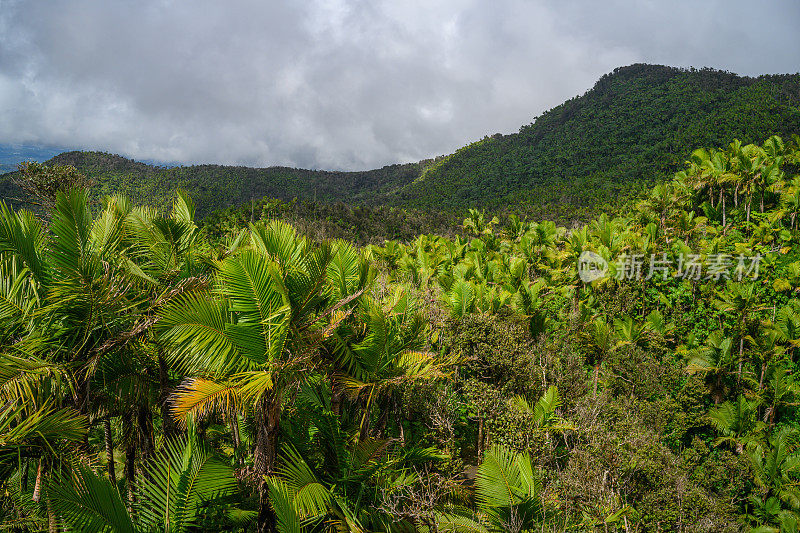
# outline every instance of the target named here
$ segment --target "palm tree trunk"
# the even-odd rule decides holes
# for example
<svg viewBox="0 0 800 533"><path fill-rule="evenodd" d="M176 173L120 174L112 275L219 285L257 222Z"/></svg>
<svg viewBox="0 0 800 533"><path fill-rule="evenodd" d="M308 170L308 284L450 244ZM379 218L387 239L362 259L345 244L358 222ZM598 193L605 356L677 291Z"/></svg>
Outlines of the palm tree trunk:
<svg viewBox="0 0 800 533"><path fill-rule="evenodd" d="M40 458L38 463L37 472L34 488L32 496L32 501L39 503L41 497L41 493L44 471L43 458Z"/></svg>
<svg viewBox="0 0 800 533"><path fill-rule="evenodd" d="M373 402L374 387L370 392L370 394L363 409L362 420L360 429L359 440L362 441L369 437L371 417L371 410Z"/></svg>
<svg viewBox="0 0 800 533"><path fill-rule="evenodd" d="M573 307L573 313L577 316L579 310L580 298L581 286L581 282L579 281L575 288L574 294Z"/></svg>
<svg viewBox="0 0 800 533"><path fill-rule="evenodd" d="M163 355L162 347L157 348L159 372L159 401L162 419L163 434L165 439L175 435L178 431L174 420L169 411L169 397L171 393L171 386L169 382L168 371L168 367Z"/></svg>
<svg viewBox="0 0 800 533"><path fill-rule="evenodd" d="M51 503L49 496L46 496L46 503L48 519L48 533L58 533L57 518L55 511Z"/></svg>
<svg viewBox="0 0 800 533"><path fill-rule="evenodd" d="M236 413L232 413L229 417L229 422L231 430L234 447L238 449L241 443L239 428L239 424L238 417Z"/></svg>
<svg viewBox="0 0 800 533"><path fill-rule="evenodd" d="M137 438L142 462L145 463L152 457L154 450L152 413L146 404L143 404L138 407L137 418ZM145 475L149 477L145 470Z"/></svg>
<svg viewBox="0 0 800 533"><path fill-rule="evenodd" d="M390 411L389 406L385 406L380 415L378 419L377 426L377 434L382 438L386 438L386 432L388 423L388 419Z"/></svg>
<svg viewBox="0 0 800 533"><path fill-rule="evenodd" d="M107 466L109 477L109 479L112 483L116 483L116 478L113 445L113 440L110 417L104 418L104 433L105 447L107 459Z"/></svg>
<svg viewBox="0 0 800 533"><path fill-rule="evenodd" d="M725 198L723 195L722 200L722 213L723 217L722 218L723 228L723 232L726 225L726 205Z"/></svg>
<svg viewBox="0 0 800 533"><path fill-rule="evenodd" d="M331 380L332 384L331 407L332 411L337 417L341 415L342 397L342 393L339 387L337 387L332 378Z"/></svg>
<svg viewBox="0 0 800 533"><path fill-rule="evenodd" d="M254 462L255 472L258 477L259 507L257 526L257 533L271 533L276 531L276 518L269 502L268 487L264 477L275 472L278 443L278 438L281 410L281 400L279 395L273 391L264 397L257 406L256 411L257 424L258 424L254 454Z"/></svg>
<svg viewBox="0 0 800 533"><path fill-rule="evenodd" d="M737 384L741 383L742 368L743 364L743 350L744 336L743 332L741 336L740 334L739 353L738 371L737 376Z"/></svg>
<svg viewBox="0 0 800 533"><path fill-rule="evenodd" d="M135 499L135 478L136 444L133 433L133 422L132 417L129 413L128 416L123 416L123 432L125 440L125 455L124 472L127 488L128 509L131 510Z"/></svg>
<svg viewBox="0 0 800 533"><path fill-rule="evenodd" d="M397 425L399 433L399 438L401 446L405 444L404 425L403 426L404 419L404 415L403 411L398 402L396 398L393 398L393 410L395 422Z"/></svg>

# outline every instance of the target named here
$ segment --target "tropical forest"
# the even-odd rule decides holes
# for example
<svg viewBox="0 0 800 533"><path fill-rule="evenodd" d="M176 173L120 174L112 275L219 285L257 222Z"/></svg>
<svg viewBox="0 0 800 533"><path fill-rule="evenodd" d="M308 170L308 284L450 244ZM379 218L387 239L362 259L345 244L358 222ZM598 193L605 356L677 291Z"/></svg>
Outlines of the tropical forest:
<svg viewBox="0 0 800 533"><path fill-rule="evenodd" d="M800 357L800 76L741 77L722 71L634 65L606 74L589 92L547 112L517 134L489 136L447 156L365 172L326 172L279 167L157 166L102 152L69 152L44 162L26 162L0 179L0 529L13 532L265 532L269 533L798 532L800 527Z"/></svg>

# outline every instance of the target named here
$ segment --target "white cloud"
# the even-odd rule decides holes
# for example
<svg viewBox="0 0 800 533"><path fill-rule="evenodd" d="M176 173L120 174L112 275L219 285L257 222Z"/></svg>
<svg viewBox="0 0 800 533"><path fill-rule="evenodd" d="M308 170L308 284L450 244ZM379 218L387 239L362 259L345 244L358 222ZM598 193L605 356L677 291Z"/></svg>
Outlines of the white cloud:
<svg viewBox="0 0 800 533"><path fill-rule="evenodd" d="M108 150L143 159L356 169L419 159L449 152L488 133L515 131L541 112L591 87L598 77L618 66L638 62L718 67L746 74L800 71L797 3L755 9L747 2L712 2L698 8L695 2L595 2L565 3L506 1L385 2L333 0L302 2L265 2L55 0L50 2L0 0L0 142L33 142Z"/></svg>

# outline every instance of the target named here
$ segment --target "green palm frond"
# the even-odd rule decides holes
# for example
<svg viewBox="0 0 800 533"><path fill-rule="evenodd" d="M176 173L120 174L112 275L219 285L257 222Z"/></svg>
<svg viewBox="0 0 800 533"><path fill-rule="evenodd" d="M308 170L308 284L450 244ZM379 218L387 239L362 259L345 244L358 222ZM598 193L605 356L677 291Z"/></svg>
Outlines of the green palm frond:
<svg viewBox="0 0 800 533"><path fill-rule="evenodd" d="M19 259L39 283L46 283L49 277L49 270L44 253L43 245L45 238L41 224L35 216L28 212L15 212L4 202L0 200L0 253L8 253Z"/></svg>
<svg viewBox="0 0 800 533"><path fill-rule="evenodd" d="M277 262L284 268L300 262L300 258L305 254L308 244L306 239L298 236L293 227L281 221L274 220L266 224L260 223L250 225L250 237L253 248Z"/></svg>
<svg viewBox="0 0 800 533"><path fill-rule="evenodd" d="M184 532L195 526L205 503L235 492L237 484L233 468L216 457L209 447L191 437L182 437L166 443L160 454L144 467L146 474L143 478L137 491L138 499L136 514L143 529L150 532L155 528L173 533Z"/></svg>
<svg viewBox="0 0 800 533"><path fill-rule="evenodd" d="M47 489L51 505L64 522L68 531L84 533L134 533L139 531L126 507L120 494L108 479L97 475L90 469L82 465L77 465L70 475L65 474L57 478Z"/></svg>
<svg viewBox="0 0 800 533"><path fill-rule="evenodd" d="M102 274L102 266L99 257L93 253L90 240L93 221L88 205L88 192L81 189L73 189L64 193L59 192L57 196L50 229L52 236L50 244L49 260L63 279L93 280Z"/></svg>
<svg viewBox="0 0 800 533"><path fill-rule="evenodd" d="M29 321L32 313L40 304L40 300L36 285L33 281L29 269L12 257L1 257L0 262L0 333L4 330L9 334Z"/></svg>
<svg viewBox="0 0 800 533"><path fill-rule="evenodd" d="M285 345L289 324L292 319L292 309L289 303L288 293L282 283L278 265L255 252L249 251L224 260L220 268L220 280L224 293L230 298L232 311L237 314L237 321L227 326L226 331L241 353L255 364L262 364L269 360L275 360L282 355Z"/></svg>
<svg viewBox="0 0 800 533"><path fill-rule="evenodd" d="M457 278L453 283L449 291L445 295L445 302L450 310L452 316L456 318L460 318L474 312L476 301L475 289L472 283L462 278Z"/></svg>
<svg viewBox="0 0 800 533"><path fill-rule="evenodd" d="M278 472L282 480L286 485L292 498L293 504L302 518L306 519L324 515L330 506L332 496L329 490L322 484L301 455L292 446L285 446Z"/></svg>
<svg viewBox="0 0 800 533"><path fill-rule="evenodd" d="M10 400L20 403L30 402L34 405L40 401L41 393L50 390L64 390L69 391L73 390L72 377L65 368L57 364L33 356L23 357L7 354L0 354L0 400Z"/></svg>
<svg viewBox="0 0 800 533"><path fill-rule="evenodd" d="M486 526L476 519L470 511L465 509L461 513L455 512L445 512L437 514L436 523L438 531L442 533L486 533L489 531Z"/></svg>
<svg viewBox="0 0 800 533"><path fill-rule="evenodd" d="M533 471L529 455L517 453L503 446L495 445L485 453L483 461L479 467L476 483L476 501L480 510L486 514L492 525L490 531L505 531L508 524L518 521L522 524L522 529L528 529L539 523L545 515L541 499L541 486Z"/></svg>
<svg viewBox="0 0 800 533"><path fill-rule="evenodd" d="M74 410L69 408L57 409L53 407L51 403L46 403L37 410L29 409L26 404L19 404L9 403L0 408L0 464L8 465L16 463L18 455L25 450L36 448L48 450L53 450L60 441L77 442L85 436L87 431L87 419Z"/></svg>
<svg viewBox="0 0 800 533"><path fill-rule="evenodd" d="M276 518L276 525L278 533L303 533L299 510L295 504L292 494L286 482L276 476L270 476L265 479L268 486L270 499L270 503Z"/></svg>
<svg viewBox="0 0 800 533"><path fill-rule="evenodd" d="M161 312L157 330L163 343L170 348L168 356L177 369L186 374L202 372L214 372L226 374L236 369L247 369L248 359L240 355L239 349L227 332L231 324L231 318L225 301L212 298L209 293L188 293L169 302Z"/></svg>

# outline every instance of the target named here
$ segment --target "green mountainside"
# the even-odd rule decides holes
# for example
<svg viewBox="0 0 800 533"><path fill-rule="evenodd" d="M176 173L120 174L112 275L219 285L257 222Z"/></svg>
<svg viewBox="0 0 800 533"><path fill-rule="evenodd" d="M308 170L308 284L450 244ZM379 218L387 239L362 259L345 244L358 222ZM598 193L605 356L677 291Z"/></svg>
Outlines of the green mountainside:
<svg viewBox="0 0 800 533"><path fill-rule="evenodd" d="M379 169L361 172L335 172L298 169L283 167L253 168L236 166L204 165L169 167L153 166L108 153L72 151L60 154L46 162L52 165L72 165L90 177L95 183L94 195L123 194L137 201L166 207L175 190L187 190L197 202L199 215L204 216L215 210L246 203L265 197L272 197L287 200L297 197L327 203L346 200L351 203L366 203L371 199L408 184L420 175L420 164L392 165ZM0 176L0 198L19 198L20 194L11 182L10 175Z"/></svg>
<svg viewBox="0 0 800 533"><path fill-rule="evenodd" d="M358 172L331 172L280 167L254 168L211 165L160 167L139 163L114 155L96 152L66 152L50 160L51 164L72 164L96 182L95 195L122 193L137 201L160 205L177 189L187 190L197 202L199 216L266 197L287 201L296 198L324 203L343 202L353 205L386 205L423 210L463 212L468 206L518 212L562 222L588 218L602 210L620 206L624 200L671 176L689 157L689 147L722 147L735 138L747 143L760 142L775 133L787 137L800 131L800 75L772 75L753 78L710 69L698 70L639 64L620 68L602 77L590 91L546 112L514 134L488 136L453 153L437 159ZM0 198L20 198L8 175L0 176Z"/></svg>
<svg viewBox="0 0 800 533"><path fill-rule="evenodd" d="M786 135L800 132L800 75L765 76L750 78L711 69L689 70L649 65L632 65L603 76L590 91L543 114L516 134L491 136L463 148L428 168L420 179L398 191L394 197L394 202L419 207L448 207L483 206L496 209L514 203L535 215L550 218L570 217L583 212L594 213L604 203L618 204L620 197L641 191L643 187L671 176L688 159L690 147L722 147L735 138L747 143L763 141L772 134Z"/></svg>

